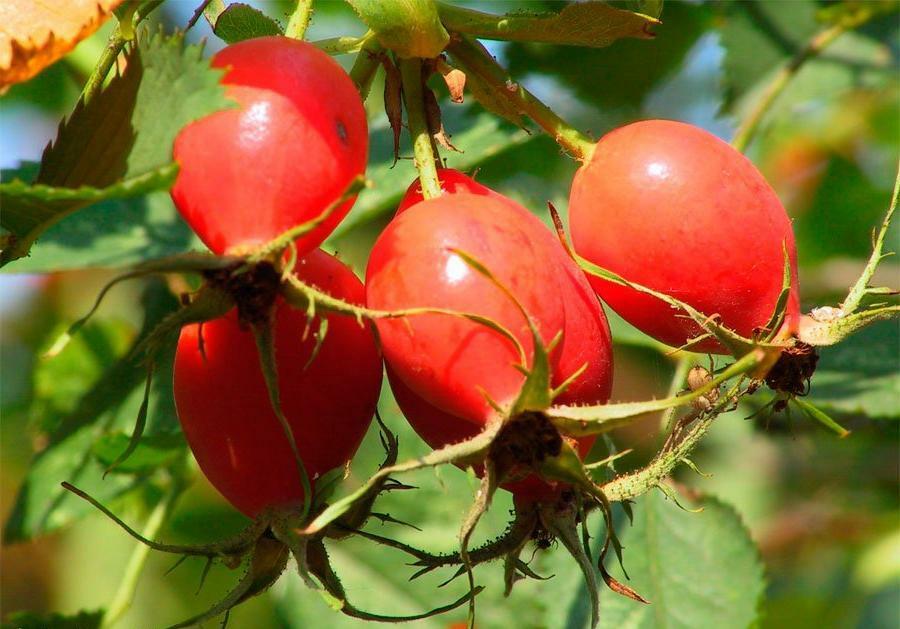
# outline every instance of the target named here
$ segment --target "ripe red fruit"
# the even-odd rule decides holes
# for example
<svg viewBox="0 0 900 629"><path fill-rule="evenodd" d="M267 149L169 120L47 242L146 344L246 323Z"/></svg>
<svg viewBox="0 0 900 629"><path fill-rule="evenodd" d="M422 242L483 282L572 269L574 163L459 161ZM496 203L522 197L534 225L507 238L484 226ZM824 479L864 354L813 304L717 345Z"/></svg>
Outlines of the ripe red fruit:
<svg viewBox="0 0 900 629"><path fill-rule="evenodd" d="M577 171L572 185L569 208L571 233L576 251L590 261L635 282L674 296L708 315L720 315L722 324L748 337L769 321L782 288L785 247L792 267L792 285L783 335L795 331L799 317L796 251L791 222L773 190L749 160L725 142L697 127L672 121L654 120L631 124L607 134L597 144L593 157ZM670 345L680 346L701 333L700 327L661 300L591 276L592 287L622 317L646 333ZM724 352L722 346L714 340L705 340L695 351Z"/></svg>
<svg viewBox="0 0 900 629"><path fill-rule="evenodd" d="M239 108L217 112L185 127L175 140L174 157L181 167L171 195L182 216L210 249L217 254L262 244L290 228L315 218L342 195L353 178L365 172L368 140L365 110L353 82L333 59L309 43L283 37L261 37L228 46L213 57L212 66L227 69L222 79L228 96L238 102ZM352 199L333 211L322 225L296 241L301 254L318 246L350 210Z"/></svg>
<svg viewBox="0 0 900 629"><path fill-rule="evenodd" d="M477 195L492 196L499 199L508 200L497 192L477 182L470 177L455 169L438 168L437 173L440 186L442 191L449 194L464 192ZM409 186L397 209L398 214L424 200L420 181L417 177Z"/></svg>
<svg viewBox="0 0 900 629"><path fill-rule="evenodd" d="M288 442L273 411L262 374L252 331L240 327L235 310L220 319L182 329L175 360L174 389L177 412L189 445L206 477L236 508L253 518L265 507L300 503L303 497L301 482ZM316 341L311 336L302 339L308 320L304 311L293 309L279 298L275 313L274 337L282 407L292 428L296 442L310 479L345 464L357 450L374 414L382 379L382 362L371 330L349 317L329 315L327 333L315 359L307 366ZM349 302L363 303L364 287L348 267L319 249L297 262L297 277ZM318 329L318 321L312 321L312 330Z"/></svg>
<svg viewBox="0 0 900 629"><path fill-rule="evenodd" d="M545 341L562 329L564 339L552 356L552 384L556 387L587 363L587 369L557 400L562 403L602 403L609 398L612 376L610 335L603 312L585 279L550 232L527 210L455 171L450 171L457 192L475 188L484 195L451 194L412 207L402 202L395 220L377 244L370 261L367 286L369 304L406 302L475 312L501 320L495 313L502 313L513 323L506 326L530 349L528 332L520 313L509 311L510 299L474 272L465 275L466 285L459 287L453 273L447 273L454 259L445 248L453 246L473 254L512 290L537 321ZM397 402L417 433L434 448L471 438L483 429L490 416L479 390L489 391L497 402L512 401L495 397L487 382L492 376L505 376L500 386L509 387L513 398L521 386L522 376L511 367L516 355L506 350L511 345L496 333L477 329L477 325L455 319L417 325L418 321L435 315L410 318L406 329L378 324L389 363L388 374ZM555 488L533 477L504 485L521 500L540 500L555 495ZM438 257L442 260L396 291L390 287L392 275L407 276L407 267L420 269L420 261ZM413 357L407 347L437 346L437 352ZM409 255L386 261L381 253L393 246ZM478 371L477 375L455 370L456 365L470 361ZM589 450L594 438L586 438L576 444L583 457ZM433 228L433 241L425 242L418 236ZM422 248L411 252L406 247L415 243ZM447 324L463 323L452 331ZM477 344L475 334L486 336ZM535 278L543 284L530 284Z"/></svg>

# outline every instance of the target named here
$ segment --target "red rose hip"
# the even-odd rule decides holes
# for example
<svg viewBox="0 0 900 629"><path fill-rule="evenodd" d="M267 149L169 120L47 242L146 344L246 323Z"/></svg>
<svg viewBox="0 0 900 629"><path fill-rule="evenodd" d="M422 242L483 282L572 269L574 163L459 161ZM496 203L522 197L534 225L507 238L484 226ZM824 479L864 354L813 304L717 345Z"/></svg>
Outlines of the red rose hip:
<svg viewBox="0 0 900 629"><path fill-rule="evenodd" d="M176 139L173 152L180 169L171 195L182 216L213 253L240 252L266 242L293 227L318 217L341 196L353 179L365 172L368 144L366 113L353 82L333 59L309 43L282 37L262 37L230 45L215 55L211 65L226 70L222 80L228 96L238 102L238 107L217 112L185 126ZM335 209L323 224L296 241L300 255L317 247L344 217L352 204L352 198Z"/></svg>
<svg viewBox="0 0 900 629"><path fill-rule="evenodd" d="M287 438L272 408L251 329L241 328L235 310L220 319L183 328L175 357L174 388L177 411L185 436L204 474L229 502L252 518L266 507L298 504L304 499L301 481ZM282 405L310 479L345 464L355 453L373 417L382 381L382 364L372 331L351 317L328 315L327 333L315 358L307 365L316 342L312 336L302 338L308 322L305 312L292 308L279 298L275 313L274 341ZM363 303L364 287L354 274L337 259L317 249L298 262L296 276L335 296L356 303ZM312 330L318 329L318 321L312 321Z"/></svg>
<svg viewBox="0 0 900 629"><path fill-rule="evenodd" d="M792 284L782 335L795 331L799 316L796 251L790 220L772 188L750 161L734 148L702 129L678 122L655 120L639 122L614 130L599 141L590 160L579 169L573 181L569 205L570 225L574 247L581 256L634 282L668 294L709 315L719 315L722 324L749 338L769 321L782 288L785 249L791 262ZM646 333L670 345L679 346L702 333L698 325L656 297L591 276L592 287L623 318ZM694 348L698 352L725 352L718 342L710 338Z"/></svg>

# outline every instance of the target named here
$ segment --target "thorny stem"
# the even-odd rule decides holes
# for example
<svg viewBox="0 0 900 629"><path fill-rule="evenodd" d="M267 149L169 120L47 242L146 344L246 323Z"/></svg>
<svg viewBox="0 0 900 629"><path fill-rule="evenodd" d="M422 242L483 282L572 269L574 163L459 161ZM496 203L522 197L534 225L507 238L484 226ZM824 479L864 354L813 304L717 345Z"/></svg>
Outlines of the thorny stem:
<svg viewBox="0 0 900 629"><path fill-rule="evenodd" d="M435 165L435 158L432 147L432 141L426 120L422 80L421 59L399 59L400 69L409 130L413 143L415 165L418 171L424 199L428 199L440 196L441 190Z"/></svg>
<svg viewBox="0 0 900 629"><path fill-rule="evenodd" d="M816 56L842 34L854 26L841 23L825 29L816 34L774 77L750 112L743 120L736 131L731 143L734 148L741 152L745 150L758 130L761 120L774 102L784 90L806 61Z"/></svg>
<svg viewBox="0 0 900 629"><path fill-rule="evenodd" d="M132 553L118 589L103 617L102 628L112 627L117 623L132 604L140 576L152 548L142 543L138 543ZM157 534L171 513L175 504L185 488L184 480L179 477L173 480L165 495L152 511L141 533L144 538L151 539L155 538Z"/></svg>
<svg viewBox="0 0 900 629"><path fill-rule="evenodd" d="M873 244L873 251L861 275L848 294L841 306L844 316L851 314L857 309L862 299L869 289L869 284L880 262L885 256L883 248L885 238L898 202L898 193L900 193L900 164L898 164L898 171L895 181L890 205L881 225Z"/></svg>
<svg viewBox="0 0 900 629"><path fill-rule="evenodd" d="M296 6L288 21L284 34L288 37L302 40L309 25L312 13L313 0L297 0Z"/></svg>
<svg viewBox="0 0 900 629"><path fill-rule="evenodd" d="M697 421L680 440L677 434L683 421L691 419L691 413L676 424L663 450L645 467L635 472L622 475L605 484L601 488L608 500L620 502L633 499L658 486L674 469L682 461L687 458L706 433L718 415L739 395L741 383L738 383L719 399L715 406L702 414Z"/></svg>
<svg viewBox="0 0 900 629"><path fill-rule="evenodd" d="M528 116L563 148L577 160L585 162L590 159L595 145L594 141L577 130L520 84L513 81L507 73L480 43L463 36L457 41L452 42L448 50L466 74L475 74L491 87L496 93L514 104L520 113Z"/></svg>

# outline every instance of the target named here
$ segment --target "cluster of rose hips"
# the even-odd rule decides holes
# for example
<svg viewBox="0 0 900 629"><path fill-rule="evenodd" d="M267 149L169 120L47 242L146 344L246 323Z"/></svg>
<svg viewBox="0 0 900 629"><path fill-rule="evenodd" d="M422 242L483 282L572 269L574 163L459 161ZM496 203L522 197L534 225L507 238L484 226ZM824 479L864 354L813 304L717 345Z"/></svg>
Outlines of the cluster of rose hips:
<svg viewBox="0 0 900 629"><path fill-rule="evenodd" d="M174 393L183 431L202 471L229 502L251 518L309 503L317 479L349 463L370 425L380 393L384 364L393 395L413 429L434 449L470 440L510 414L538 357L547 366L548 400L569 406L598 405L609 400L613 375L611 335L600 300L645 333L665 343L707 353L725 353L725 348L693 319L650 293L583 272L581 259L688 304L744 338L785 339L795 331L799 317L795 247L789 219L769 184L744 156L709 133L687 124L655 120L627 125L602 138L574 176L568 210L574 252L526 208L455 170L438 169L442 195L426 200L416 179L371 251L364 285L343 262L317 248L352 207L355 181L365 174L368 146L366 114L355 85L335 61L309 43L268 36L231 45L214 56L228 94L238 104L186 126L175 141L174 156L181 169L171 194L182 216L215 255L252 256L299 224L309 227L248 272L219 281L234 294L238 306L223 316L183 327L175 358ZM543 446L554 454L564 443L583 458L595 437L565 434L539 421L514 421L516 438L506 437L508 460L460 461L483 474L486 465L501 466L499 480L523 511L560 500L567 483L539 474ZM287 301L278 287L296 280L360 316L349 316L313 299L302 310ZM271 335L278 385L274 395L259 358L259 329ZM789 297L773 330L772 315L784 298L786 259L791 276Z"/></svg>

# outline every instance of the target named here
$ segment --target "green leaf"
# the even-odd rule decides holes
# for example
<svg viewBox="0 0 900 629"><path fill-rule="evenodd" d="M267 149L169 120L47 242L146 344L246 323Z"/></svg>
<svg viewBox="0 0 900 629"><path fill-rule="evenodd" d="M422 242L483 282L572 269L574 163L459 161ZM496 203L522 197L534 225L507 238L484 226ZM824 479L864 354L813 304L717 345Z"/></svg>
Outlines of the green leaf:
<svg viewBox="0 0 900 629"><path fill-rule="evenodd" d="M1 624L2 629L99 629L102 625L104 610L93 612L81 611L74 615L66 615L55 613L46 615L30 612L16 612L9 615L8 620Z"/></svg>
<svg viewBox="0 0 900 629"><path fill-rule="evenodd" d="M752 626L758 619L758 610L765 588L763 564L745 526L733 508L713 498L705 498L695 505L703 509L699 512L687 512L666 499L660 492L650 492L635 502L633 524L623 523L617 528L624 550L624 561L630 580L616 563L608 568L617 580L628 585L651 602L648 606L607 590L601 590L601 627L629 627L633 629L650 629L683 627L693 629ZM576 618L585 618L587 601L579 587L570 596L568 607L559 601L560 612L568 609L567 622L551 622L550 626L579 627Z"/></svg>
<svg viewBox="0 0 900 629"><path fill-rule="evenodd" d="M566 5L559 13L535 14L524 12L501 15L494 15L448 4L440 4L439 9L444 24L452 31L465 33L482 39L534 42L590 47L606 47L619 39L628 37L647 39L654 37L649 27L659 23L656 18L612 7L603 2L583 2Z"/></svg>
<svg viewBox="0 0 900 629"><path fill-rule="evenodd" d="M52 359L39 358L33 375L34 397L35 401L30 410L32 422L35 428L44 433L52 433L58 429L62 420L76 409L80 398L89 387L101 377L105 368L123 355L134 338L134 330L127 323L115 321L104 321L88 324L76 335L65 349ZM65 324L61 324L48 336L48 342L37 353L42 357L49 348L49 344L65 330Z"/></svg>
<svg viewBox="0 0 900 629"><path fill-rule="evenodd" d="M226 8L217 18L214 25L214 33L227 43L231 44L245 40L264 36L283 35L283 29L277 22L260 11L246 4L240 3L233 3Z"/></svg>
<svg viewBox="0 0 900 629"><path fill-rule="evenodd" d="M172 144L176 135L186 123L232 105L219 82L222 70L210 68L208 60L202 58L202 46L185 46L183 35L167 36L159 34L140 41L128 54L126 72L113 78L107 87L87 104L80 100L70 117L61 124L57 138L45 149L36 183L55 188L113 188L107 196L81 189L69 200L41 189L28 197L29 204L15 206L13 228L22 244L9 252L4 251L3 264L26 254L31 241L63 215L94 201L124 196L168 185L171 180ZM118 190L114 185L117 181L135 179L145 188L134 188L134 181Z"/></svg>
<svg viewBox="0 0 900 629"><path fill-rule="evenodd" d="M565 86L573 89L576 101L596 107L588 123L593 134L600 134L613 125L629 121L640 114L644 100L660 82L680 68L686 54L707 30L712 20L712 12L708 3L671 2L666 4L662 16L663 23L654 29L659 35L653 40L621 39L608 48L583 48L551 46L529 43L512 43L507 50L507 67L514 78L540 74L548 80L557 80Z"/></svg>
<svg viewBox="0 0 900 629"><path fill-rule="evenodd" d="M112 475L103 480L104 469L93 455L94 444L109 430L131 433L143 396L143 387L146 371L141 358L125 353L109 365L66 413L66 405L59 416L42 419L42 423L53 427L46 446L36 455L29 468L4 531L7 543L26 540L57 529L93 511L91 506L59 487L62 481L72 482L106 504L141 486L140 481L126 475ZM174 348L172 343L159 358L157 377L151 390L145 438L157 434L170 434L178 430L172 394L171 364ZM146 314L144 328L134 343L140 342L163 317L177 308L177 303L162 281L149 283L143 298ZM72 345L56 358L60 360L69 352L83 355L86 363L91 359L85 354L90 346L76 338ZM73 354L66 359L72 370L78 370L80 363ZM71 375L59 371L58 378L65 378Z"/></svg>
<svg viewBox="0 0 900 629"><path fill-rule="evenodd" d="M393 51L402 58L416 57L431 58L438 56L449 41L449 35L442 24L434 0L394 0L388 3L381 0L347 0L362 21L374 32L380 44Z"/></svg>
<svg viewBox="0 0 900 629"><path fill-rule="evenodd" d="M810 402L826 411L846 415L862 415L872 418L900 418L900 406L897 402L900 397L900 329L896 321L887 321L864 329L836 345L820 349L820 359L811 383Z"/></svg>
<svg viewBox="0 0 900 629"><path fill-rule="evenodd" d="M5 271L19 273L45 273L70 269L97 267L120 268L193 250L206 251L205 247L178 214L168 192L155 192L142 197L122 200L105 201L88 207L68 216L45 232L32 249L29 255L4 268Z"/></svg>
<svg viewBox="0 0 900 629"><path fill-rule="evenodd" d="M0 184L0 199L3 205L3 212L0 224L14 236L0 253L0 266L26 255L35 239L50 227L72 213L88 205L102 201L138 196L157 190L168 189L174 181L178 169L176 164L170 164L129 179L125 179L102 189L86 186L75 188L54 187L41 184L30 185L18 180Z"/></svg>

